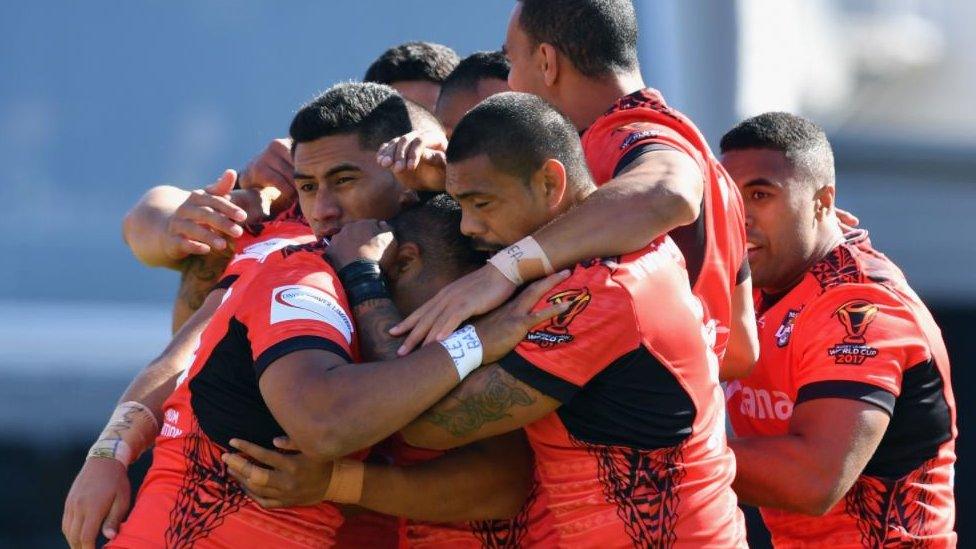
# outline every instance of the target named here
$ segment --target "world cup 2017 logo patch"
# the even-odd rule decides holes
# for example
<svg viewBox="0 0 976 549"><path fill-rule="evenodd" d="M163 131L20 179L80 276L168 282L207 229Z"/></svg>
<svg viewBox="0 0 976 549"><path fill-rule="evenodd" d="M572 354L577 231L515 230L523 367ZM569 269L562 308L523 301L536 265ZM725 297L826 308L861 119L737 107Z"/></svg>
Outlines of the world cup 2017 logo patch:
<svg viewBox="0 0 976 549"><path fill-rule="evenodd" d="M847 334L841 342L828 349L828 355L834 358L836 364L860 365L868 358L878 355L877 349L866 344L865 334L868 327L876 317L879 311L878 306L867 301L858 299L847 302L836 310L835 315L844 328Z"/></svg>
<svg viewBox="0 0 976 549"><path fill-rule="evenodd" d="M571 342L574 338L569 331L569 325L587 306L591 299L591 295L587 288L566 290L550 296L547 300L550 304L556 305L567 302L571 303L568 309L550 320L549 324L542 330L532 331L528 333L526 340L545 348L559 344Z"/></svg>

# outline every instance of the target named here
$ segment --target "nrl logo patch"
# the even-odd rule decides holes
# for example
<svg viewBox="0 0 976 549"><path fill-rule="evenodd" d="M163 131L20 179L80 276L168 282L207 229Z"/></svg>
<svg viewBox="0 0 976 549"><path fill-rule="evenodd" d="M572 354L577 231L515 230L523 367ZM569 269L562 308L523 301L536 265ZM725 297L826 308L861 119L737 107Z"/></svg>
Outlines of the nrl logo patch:
<svg viewBox="0 0 976 549"><path fill-rule="evenodd" d="M794 309L790 309L785 316L781 324L775 334L777 346L781 348L786 346L789 342L794 326L795 320L800 311Z"/></svg>
<svg viewBox="0 0 976 549"><path fill-rule="evenodd" d="M835 314L847 333L842 342L835 345L828 350L828 356L833 357L836 364L860 365L868 358L878 355L878 350L866 344L865 333L869 325L876 317L879 311L878 306L865 300L852 300L839 307Z"/></svg>
<svg viewBox="0 0 976 549"><path fill-rule="evenodd" d="M543 330L532 331L527 334L526 340L545 348L573 341L574 337L569 331L569 325L587 306L591 299L591 295L587 288L566 290L550 296L547 300L550 304L556 305L567 302L572 303L565 312L551 319L548 325Z"/></svg>

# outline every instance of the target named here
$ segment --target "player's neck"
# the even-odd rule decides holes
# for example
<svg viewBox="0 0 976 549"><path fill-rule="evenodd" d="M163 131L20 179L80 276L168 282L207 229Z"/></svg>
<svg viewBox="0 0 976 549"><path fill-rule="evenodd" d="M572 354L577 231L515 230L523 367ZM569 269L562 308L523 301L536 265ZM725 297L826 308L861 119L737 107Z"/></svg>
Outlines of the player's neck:
<svg viewBox="0 0 976 549"><path fill-rule="evenodd" d="M614 105L618 99L647 87L638 71L601 78L591 78L580 75L574 75L576 82L567 82L565 88L569 100L564 102L564 111L578 129L582 132Z"/></svg>
<svg viewBox="0 0 976 549"><path fill-rule="evenodd" d="M839 223L835 218L821 223L818 229L814 244L806 259L795 272L795 277L775 287L762 288L764 296L771 297L773 301L777 301L776 297L784 295L790 291L803 280L804 276L818 263L828 256L835 248L844 242L844 235Z"/></svg>

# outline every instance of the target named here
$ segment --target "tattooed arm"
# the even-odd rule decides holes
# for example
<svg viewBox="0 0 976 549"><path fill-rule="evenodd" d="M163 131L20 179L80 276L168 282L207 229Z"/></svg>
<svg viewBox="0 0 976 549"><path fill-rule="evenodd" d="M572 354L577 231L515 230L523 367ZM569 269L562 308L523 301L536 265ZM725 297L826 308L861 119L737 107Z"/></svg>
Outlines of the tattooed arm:
<svg viewBox="0 0 976 549"><path fill-rule="evenodd" d="M392 301L386 297L382 299L370 299L354 307L353 312L359 333L360 349L365 360L374 361L393 360L397 358L397 350L403 339L389 335L389 329L403 318Z"/></svg>
<svg viewBox="0 0 976 549"><path fill-rule="evenodd" d="M411 445L433 449L448 449L518 429L541 418L558 408L561 403L511 376L495 363L479 368L446 397L401 431L404 438Z"/></svg>
<svg viewBox="0 0 976 549"><path fill-rule="evenodd" d="M181 279L177 297L173 306L172 321L172 329L175 334L202 305L217 283L232 257L231 250L202 256L191 256L185 259L181 267Z"/></svg>

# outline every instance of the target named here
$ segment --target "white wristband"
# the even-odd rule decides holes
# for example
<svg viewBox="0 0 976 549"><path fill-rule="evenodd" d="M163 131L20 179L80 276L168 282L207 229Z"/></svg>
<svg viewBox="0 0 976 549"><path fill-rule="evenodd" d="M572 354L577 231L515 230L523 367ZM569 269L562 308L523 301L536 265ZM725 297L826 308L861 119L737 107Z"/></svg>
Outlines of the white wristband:
<svg viewBox="0 0 976 549"><path fill-rule="evenodd" d="M537 273L541 270L543 276L552 274L554 270L546 253L531 235L501 250L489 259L489 263L496 267L504 276L517 286L521 286L525 281L524 273L527 269L530 275Z"/></svg>
<svg viewBox="0 0 976 549"><path fill-rule="evenodd" d="M461 381L470 373L481 365L483 356L483 347L473 325L466 325L441 342L442 346L449 352L459 375Z"/></svg>

